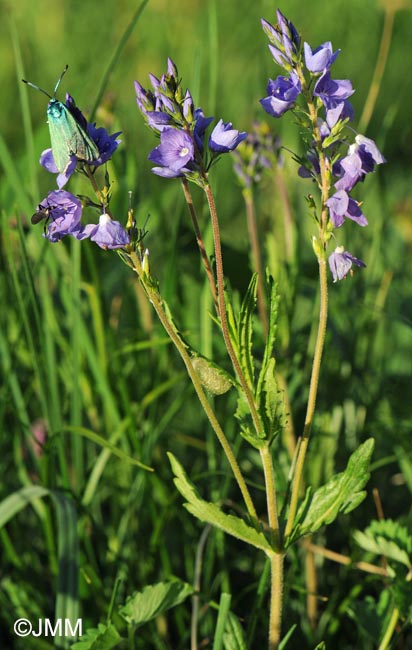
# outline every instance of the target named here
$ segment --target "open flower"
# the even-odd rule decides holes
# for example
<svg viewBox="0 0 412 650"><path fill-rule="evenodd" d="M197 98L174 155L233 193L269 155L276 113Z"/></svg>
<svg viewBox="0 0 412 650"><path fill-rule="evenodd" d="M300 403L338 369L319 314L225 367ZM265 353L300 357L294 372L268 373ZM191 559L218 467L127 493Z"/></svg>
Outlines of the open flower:
<svg viewBox="0 0 412 650"><path fill-rule="evenodd" d="M305 41L304 46L304 54L306 67L310 72L315 73L323 72L329 69L336 59L340 52L340 49L333 53L332 44L329 40L312 51L311 47Z"/></svg>
<svg viewBox="0 0 412 650"><path fill-rule="evenodd" d="M368 225L368 221L360 209L359 204L356 200L350 197L343 189L337 192L327 200L326 205L328 206L331 220L335 228L337 228L344 224L345 218L348 218L354 221L360 226L364 226Z"/></svg>
<svg viewBox="0 0 412 650"><path fill-rule="evenodd" d="M214 128L209 138L209 149L214 152L219 153L223 153L233 151L238 145L242 141L246 138L247 134L246 132L240 132L237 130L232 128L232 122L224 123L221 118Z"/></svg>
<svg viewBox="0 0 412 650"><path fill-rule="evenodd" d="M71 235L77 238L81 238L82 227L80 222L82 213L82 205L79 199L69 192L60 189L50 192L38 207L38 209L47 212L47 216L49 223L46 231L43 236L53 243L60 241L65 235Z"/></svg>
<svg viewBox="0 0 412 650"><path fill-rule="evenodd" d="M301 91L301 84L296 73L292 71L289 77L279 76L274 80L269 80L267 87L268 96L260 100L260 102L265 111L272 116L278 118L293 106L297 98Z"/></svg>
<svg viewBox="0 0 412 650"><path fill-rule="evenodd" d="M348 274L354 264L360 267L366 267L366 264L361 260L355 257L345 250L343 246L338 246L328 259L330 269L332 273L334 282L341 280Z"/></svg>
<svg viewBox="0 0 412 650"><path fill-rule="evenodd" d="M128 234L122 225L118 221L114 220L107 214L104 213L100 215L98 224L89 224L85 226L83 230L84 236L89 236L91 241L93 241L105 250L112 249L122 248L130 242L130 239Z"/></svg>
<svg viewBox="0 0 412 650"><path fill-rule="evenodd" d="M161 133L160 138L160 144L150 152L147 158L161 167L155 167L151 170L158 175L172 177L181 176L187 168L188 164L194 160L194 144L192 138L185 131L178 129L169 127L164 129Z"/></svg>
<svg viewBox="0 0 412 650"><path fill-rule="evenodd" d="M334 186L339 190L350 191L358 181L363 180L366 174L374 171L375 165L385 163L385 159L379 150L374 141L359 134L355 138L355 143L349 147L348 155L341 160L339 164L339 169L341 176Z"/></svg>

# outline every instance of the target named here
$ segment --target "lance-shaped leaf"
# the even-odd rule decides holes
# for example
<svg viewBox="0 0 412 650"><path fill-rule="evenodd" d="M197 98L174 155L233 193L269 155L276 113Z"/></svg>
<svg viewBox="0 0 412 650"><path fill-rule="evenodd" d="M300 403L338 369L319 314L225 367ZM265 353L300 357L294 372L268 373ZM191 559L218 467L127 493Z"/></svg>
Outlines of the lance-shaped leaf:
<svg viewBox="0 0 412 650"><path fill-rule="evenodd" d="M270 544L263 533L246 524L245 521L233 515L229 515L225 513L216 505L201 499L194 486L188 478L182 466L172 454L168 451L168 455L175 477L174 482L178 490L187 501L184 505L189 512L202 521L209 523L229 534L246 543L262 550L270 556L274 552Z"/></svg>
<svg viewBox="0 0 412 650"><path fill-rule="evenodd" d="M254 382L254 363L252 351L253 327L253 317L256 306L257 294L257 274L255 273L252 277L250 282L240 310L238 322L238 345L240 354L239 359L241 367L250 388L253 390Z"/></svg>
<svg viewBox="0 0 412 650"><path fill-rule="evenodd" d="M374 439L369 439L361 445L350 457L345 471L334 476L324 485L307 497L297 513L296 523L288 542L288 546L292 542L306 535L312 534L319 529L322 525L329 524L341 513L348 513L358 506L365 498L366 493L363 489L370 476L369 470L370 460L374 446Z"/></svg>

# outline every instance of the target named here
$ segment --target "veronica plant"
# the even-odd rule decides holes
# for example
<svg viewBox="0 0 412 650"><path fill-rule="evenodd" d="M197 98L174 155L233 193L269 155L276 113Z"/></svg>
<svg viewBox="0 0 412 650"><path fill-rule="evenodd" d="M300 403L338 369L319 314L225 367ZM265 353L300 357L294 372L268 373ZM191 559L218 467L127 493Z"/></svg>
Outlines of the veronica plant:
<svg viewBox="0 0 412 650"><path fill-rule="evenodd" d="M200 107L196 107L190 91L183 88L174 62L169 58L166 72L159 78L150 74L151 89L147 90L139 82L135 83L137 105L147 125L159 140L148 156L153 173L168 180L180 179L215 308L215 320L232 366L232 372L226 372L214 361L201 355L182 336L150 270L148 252L143 245L144 232L138 228L131 207L123 226L112 214L110 208L110 181L106 170L103 187L99 185L96 171L116 152L119 134L110 135L103 129L88 123L70 96L66 96L66 106L99 150L98 160L85 162L71 155L68 168L61 172L54 166L51 149L41 155L41 165L57 175L57 185L38 206L34 221L46 218L44 235L50 242L58 242L67 234L79 240L89 238L104 249L116 249L120 257L136 274L160 321L181 357L200 403L222 447L243 499L244 516L229 514L219 505L203 501L176 458L170 455L176 486L186 500L186 507L192 514L265 553L272 569L269 603L269 650L278 649L281 638L284 560L288 548L301 538L332 522L340 512L349 512L363 500L373 442L369 440L353 453L346 469L313 493L310 488L301 500L302 475L313 421L327 319L328 276L327 271L327 250L347 220L355 227L368 225L359 202L350 192L384 159L373 141L356 134L354 143L347 144L352 133L348 125L354 114L349 99L354 91L349 80L332 80L331 68L339 53L328 41L314 50L302 41L295 27L278 10L276 26L262 20L263 28L270 41L269 50L284 73L268 83L266 97L261 100L262 107L271 116L279 118L288 111L293 111L304 136L305 154L295 157L299 164L299 174L312 180L319 190L318 198L307 198L314 223L313 248L318 261L320 284L320 313L305 423L290 470L290 485L282 499L278 492L272 444L286 426L284 399L277 382L275 354L276 320L279 299L274 281L257 266L260 278L253 276L239 311L235 312L225 281L218 215L209 173L222 155L232 152L242 143L236 161L236 169L246 196L264 169L270 168L278 154L278 144L266 127L257 127L251 136L233 127L232 123L206 116ZM266 512L258 513L245 477L207 393L221 394L231 389L237 392L237 409L235 413L241 435L260 455L266 498ZM191 182L200 188L208 205L213 235L214 268L204 242L189 187ZM346 277L353 267L366 265L338 244L329 256L329 265L335 282ZM260 356L256 358L253 319L259 292L262 300L259 310L265 317L265 346ZM76 196L64 188L75 170L90 180L95 197ZM98 223L83 223L85 209L99 212Z"/></svg>

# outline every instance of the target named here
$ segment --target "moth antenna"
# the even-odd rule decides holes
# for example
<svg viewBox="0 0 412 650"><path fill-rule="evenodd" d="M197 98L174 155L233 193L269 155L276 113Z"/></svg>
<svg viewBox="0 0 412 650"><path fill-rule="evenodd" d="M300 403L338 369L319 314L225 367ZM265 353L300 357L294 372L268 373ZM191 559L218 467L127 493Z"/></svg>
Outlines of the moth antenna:
<svg viewBox="0 0 412 650"><path fill-rule="evenodd" d="M55 98L57 90L63 77L67 71L69 67L67 63L59 78L55 86L53 94L53 98Z"/></svg>
<svg viewBox="0 0 412 650"><path fill-rule="evenodd" d="M51 95L46 91L38 86L24 79L22 79L22 83L23 82L29 86L41 92L46 95L49 99L53 99Z"/></svg>

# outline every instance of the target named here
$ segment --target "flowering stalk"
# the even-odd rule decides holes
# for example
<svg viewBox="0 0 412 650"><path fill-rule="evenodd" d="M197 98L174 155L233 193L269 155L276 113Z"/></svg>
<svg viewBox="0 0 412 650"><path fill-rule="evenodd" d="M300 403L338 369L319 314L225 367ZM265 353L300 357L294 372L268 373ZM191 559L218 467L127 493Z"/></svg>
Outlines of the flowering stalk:
<svg viewBox="0 0 412 650"><path fill-rule="evenodd" d="M302 48L300 36L291 22L278 10L276 27L262 19L262 26L270 41L269 48L276 63L282 67L289 76L281 76L269 81L267 88L268 95L260 101L265 111L277 119L289 110L293 110L302 129L308 149L305 157L295 157L302 163L298 174L312 179L320 190L320 206L318 210L313 197L307 197L317 228L317 237L313 237L313 248L318 260L320 291L320 305L318 329L311 375L307 408L303 433L299 440L296 462L293 474L289 513L285 530L285 539L291 534L298 505L299 492L315 409L321 362L327 323L328 297L326 251L335 229L341 228L347 218L364 227L368 223L360 208L360 203L350 196L353 187L379 164L386 162L374 142L358 134L345 157L340 156L340 147L344 141L343 130L353 117L353 109L348 99L354 93L350 80L332 80L330 70L340 51L333 51L331 42L324 43L314 50L305 42ZM351 271L352 265L365 266L363 262L338 246L329 257L329 265L334 281L341 280ZM296 102L301 94L305 99L305 108L299 109Z"/></svg>
<svg viewBox="0 0 412 650"><path fill-rule="evenodd" d="M149 278L144 270L143 265L136 252L128 252L127 254L133 263L133 269L137 274L148 297L155 310L157 315L165 330L181 356L198 398L207 417L223 449L243 497L247 511L252 521L256 523L258 520L257 514L251 496L232 449L208 401L202 386L198 375L194 367L190 356L184 344L181 340L177 332L170 322L164 308L162 300L158 292L152 285Z"/></svg>

